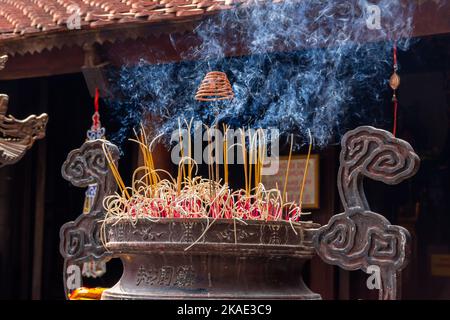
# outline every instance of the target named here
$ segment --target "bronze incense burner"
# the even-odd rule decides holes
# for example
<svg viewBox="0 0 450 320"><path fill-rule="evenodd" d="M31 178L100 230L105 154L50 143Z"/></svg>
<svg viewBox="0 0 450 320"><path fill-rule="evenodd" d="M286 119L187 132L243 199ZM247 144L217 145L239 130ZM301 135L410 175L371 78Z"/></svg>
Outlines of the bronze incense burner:
<svg viewBox="0 0 450 320"><path fill-rule="evenodd" d="M124 272L118 284L103 293L102 299L176 299L193 298L234 299L241 298L320 299L320 295L311 292L304 284L302 278L302 267L315 251L326 263L336 265L347 270L362 270L367 272L371 266L379 267L381 275L380 299L398 299L397 280L400 271L407 265L410 248L410 235L406 229L392 225L381 215L370 210L363 189L363 178L367 177L389 184L396 184L414 175L419 168L419 159L409 144L384 130L364 126L348 132L343 136L338 177L338 188L345 212L332 217L327 225L320 227L312 222L292 226L286 221L247 221L243 223L233 220L182 219L138 220L136 226L126 220L113 220L104 221L105 213L101 205L102 199L115 189L101 146L106 142L115 162L119 159L117 147L102 140L88 141L81 148L70 153L62 168L63 176L77 186L83 187L94 182L100 185L91 213L81 215L76 221L65 224L61 230L61 253L65 259L64 274L66 293L70 292L67 279L72 275L73 268L92 258L102 260L119 257L124 264ZM103 247L101 239L106 240Z"/></svg>
<svg viewBox="0 0 450 320"><path fill-rule="evenodd" d="M226 219L216 220L197 219L178 219L174 218L154 222L144 219L139 220L136 226L132 226L128 221L109 221L105 226L107 239L106 249L123 261L124 272L120 281L112 288L103 293L102 299L193 299L197 298L234 299L245 297L251 299L319 299L319 295L311 292L302 281L302 265L313 256L312 236L317 225L309 223L291 227L288 222L280 221L275 222L249 221L245 224Z"/></svg>

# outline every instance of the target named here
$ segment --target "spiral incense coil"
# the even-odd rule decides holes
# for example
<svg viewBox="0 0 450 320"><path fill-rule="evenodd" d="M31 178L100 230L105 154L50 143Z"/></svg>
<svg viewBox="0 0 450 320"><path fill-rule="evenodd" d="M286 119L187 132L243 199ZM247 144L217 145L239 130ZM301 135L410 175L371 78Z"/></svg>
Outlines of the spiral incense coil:
<svg viewBox="0 0 450 320"><path fill-rule="evenodd" d="M195 95L195 99L199 101L212 101L229 100L233 99L234 95L232 88L227 76L224 72L215 71L207 73Z"/></svg>

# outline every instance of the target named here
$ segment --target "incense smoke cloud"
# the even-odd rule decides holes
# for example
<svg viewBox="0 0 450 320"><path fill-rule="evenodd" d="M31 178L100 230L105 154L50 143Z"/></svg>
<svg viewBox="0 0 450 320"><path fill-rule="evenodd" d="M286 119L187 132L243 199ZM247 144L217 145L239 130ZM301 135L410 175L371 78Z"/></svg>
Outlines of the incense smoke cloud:
<svg viewBox="0 0 450 320"><path fill-rule="evenodd" d="M235 127L244 126L255 128L277 127L283 134L295 134L297 147L307 143L307 130L311 130L316 146L322 147L335 142L343 132L356 123L383 125L386 118L377 108L381 103L381 93L388 89L387 80L392 70L392 42L385 39L396 37L400 50L406 50L410 44L414 6L413 1L378 0L376 4L380 14L381 29L371 30L368 25L372 12L367 9L371 2L360 0L348 1L286 0L278 3L269 3L258 1L212 16L200 24L195 31L202 43L181 54L187 61L180 63L152 64L142 61L137 65L124 67L114 75L116 97L122 97L109 102L114 106L115 114L122 122L122 127L114 138L118 143L127 136L130 128L139 124L144 117L152 116L152 125L158 133L165 133L168 138L171 132L178 127L178 118L192 119L210 124L217 118ZM198 86L206 73L214 70L226 72L233 86L235 97L234 101L217 104L206 104L193 100ZM244 57L232 57L243 51L247 53Z"/></svg>

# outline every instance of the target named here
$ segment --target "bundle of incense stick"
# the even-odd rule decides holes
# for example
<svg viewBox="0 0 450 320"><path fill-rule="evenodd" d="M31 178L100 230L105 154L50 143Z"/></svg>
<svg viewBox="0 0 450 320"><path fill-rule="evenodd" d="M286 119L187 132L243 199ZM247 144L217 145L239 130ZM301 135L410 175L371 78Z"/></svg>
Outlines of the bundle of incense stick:
<svg viewBox="0 0 450 320"><path fill-rule="evenodd" d="M197 175L197 164L191 156L191 143L190 139L191 123L186 123L188 136L187 150L180 149L181 159L178 164L177 177L175 178L167 171L155 168L153 158L153 146L158 137L149 142L143 126L138 134L135 131L136 139L131 139L138 143L143 160L143 166L137 168L133 174L131 187L126 187L106 147L104 151L109 165L119 187L119 192L104 199L104 207L107 213L107 218L127 218L134 222L141 218L155 219L168 218L213 218L255 220L286 220L294 222L298 222L303 214L301 203L308 167L306 166L304 176L299 186L300 192L299 203L287 202L286 187L290 161L286 172L283 193L278 188L266 189L262 182L262 172L265 161L266 147L264 133L261 129L249 134L245 129L240 129L241 135L241 142L229 146L229 141L225 138L222 146L224 161L223 167L224 181L219 177L218 164L209 159L208 166L208 179ZM242 148L242 159L244 170L245 189L231 190L228 184L228 158L229 148L238 147ZM229 127L223 126L223 130L226 138ZM312 148L312 141L310 141L308 159ZM292 138L289 159L292 153ZM246 133L249 139L246 143ZM211 143L210 136L207 141ZM217 148L217 138L215 142ZM180 134L180 143L182 138Z"/></svg>

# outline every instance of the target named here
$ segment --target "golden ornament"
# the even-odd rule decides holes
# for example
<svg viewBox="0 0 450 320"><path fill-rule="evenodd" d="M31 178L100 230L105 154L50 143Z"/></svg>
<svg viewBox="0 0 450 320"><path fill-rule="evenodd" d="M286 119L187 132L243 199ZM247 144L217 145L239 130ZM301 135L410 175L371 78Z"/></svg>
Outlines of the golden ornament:
<svg viewBox="0 0 450 320"><path fill-rule="evenodd" d="M390 87L394 90L397 90L400 85L400 77L395 71L390 78L389 83Z"/></svg>

